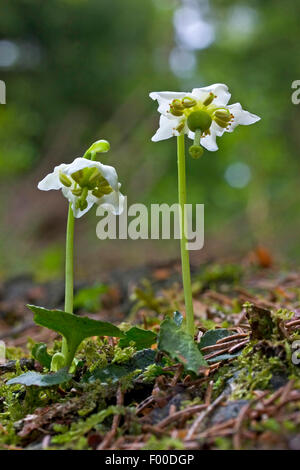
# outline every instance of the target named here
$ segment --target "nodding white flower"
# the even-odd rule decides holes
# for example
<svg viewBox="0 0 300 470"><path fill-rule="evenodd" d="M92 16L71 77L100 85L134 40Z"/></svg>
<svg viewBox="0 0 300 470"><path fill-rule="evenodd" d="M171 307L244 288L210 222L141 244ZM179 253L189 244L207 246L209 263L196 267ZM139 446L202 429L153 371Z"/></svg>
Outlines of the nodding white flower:
<svg viewBox="0 0 300 470"><path fill-rule="evenodd" d="M237 103L230 105L227 104L231 96L226 85L222 84L215 84L210 86L201 88L195 88L190 92L153 92L149 94L151 98L158 101L158 110L161 115L159 128L156 133L152 138L153 141L158 141L183 134L187 134L190 139L196 140L195 145L201 145L210 151L214 151L218 150L216 139L217 136L222 136L224 132L232 132L238 124L249 125L254 123L261 118L242 109L241 103Z"/></svg>
<svg viewBox="0 0 300 470"><path fill-rule="evenodd" d="M124 197L119 190L121 185L118 181L118 177L116 171L112 166L104 165L99 162L80 157L75 159L71 164L62 164L55 167L52 173L48 174L38 185L38 189L46 191L51 190L62 190L63 194L69 201L72 205L73 212L75 217L79 218L83 215L95 204L100 205L116 215L123 213Z"/></svg>

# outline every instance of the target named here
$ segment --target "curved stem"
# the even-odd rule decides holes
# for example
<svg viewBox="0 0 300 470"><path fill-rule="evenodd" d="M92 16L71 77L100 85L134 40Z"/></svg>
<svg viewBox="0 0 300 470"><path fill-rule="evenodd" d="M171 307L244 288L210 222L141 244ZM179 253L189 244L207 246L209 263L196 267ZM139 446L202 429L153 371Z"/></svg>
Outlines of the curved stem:
<svg viewBox="0 0 300 470"><path fill-rule="evenodd" d="M69 204L68 216L66 238L66 250L65 273L65 306L64 310L69 313L73 313L73 275L74 237L74 216L71 204ZM67 345L65 338L63 338L62 345L62 353L66 358L68 354L68 350Z"/></svg>
<svg viewBox="0 0 300 470"><path fill-rule="evenodd" d="M186 214L185 210L186 198L186 186L185 153L185 144L184 135L177 136L177 153L178 175L178 190L180 210L180 236L181 234L180 243L181 253L182 271L182 275L186 312L186 329L188 334L194 337L194 317L192 295L189 253L186 247L187 242L186 235Z"/></svg>

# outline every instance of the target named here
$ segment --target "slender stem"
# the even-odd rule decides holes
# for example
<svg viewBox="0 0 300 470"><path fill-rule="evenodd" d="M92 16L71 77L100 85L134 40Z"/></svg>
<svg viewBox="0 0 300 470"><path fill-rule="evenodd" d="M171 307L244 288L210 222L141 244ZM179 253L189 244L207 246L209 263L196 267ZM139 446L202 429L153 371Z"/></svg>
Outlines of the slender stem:
<svg viewBox="0 0 300 470"><path fill-rule="evenodd" d="M196 129L194 139L194 145L198 145L199 147L200 143L201 135L202 131L200 129Z"/></svg>
<svg viewBox="0 0 300 470"><path fill-rule="evenodd" d="M186 329L188 334L194 337L194 317L192 295L189 253L186 247L187 242L186 233L186 214L185 210L186 198L186 186L185 153L185 144L184 135L177 136L177 153L178 175L178 188L180 211L180 236L181 234L180 243L181 251L182 273L183 287L184 291L186 314Z"/></svg>
<svg viewBox="0 0 300 470"><path fill-rule="evenodd" d="M71 204L69 204L68 216L66 238L66 249L65 272L65 312L73 313L73 256L74 238L74 216ZM63 338L62 347L62 352L66 358L68 353L67 344L65 338Z"/></svg>

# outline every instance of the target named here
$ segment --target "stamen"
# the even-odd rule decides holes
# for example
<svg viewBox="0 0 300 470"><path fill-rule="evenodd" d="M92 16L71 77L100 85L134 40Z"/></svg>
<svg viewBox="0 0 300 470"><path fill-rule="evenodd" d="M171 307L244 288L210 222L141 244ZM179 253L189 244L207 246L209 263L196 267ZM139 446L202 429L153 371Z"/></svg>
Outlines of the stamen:
<svg viewBox="0 0 300 470"><path fill-rule="evenodd" d="M176 130L180 133L184 128L184 124L185 126L184 122L181 122L177 128L173 130Z"/></svg>
<svg viewBox="0 0 300 470"><path fill-rule="evenodd" d="M182 103L185 108L189 108L193 107L197 104L196 100L193 99L193 98L186 96L188 97L183 98Z"/></svg>
<svg viewBox="0 0 300 470"><path fill-rule="evenodd" d="M75 188L72 190L72 194L77 197L81 196L82 192L82 189L80 188Z"/></svg>
<svg viewBox="0 0 300 470"><path fill-rule="evenodd" d="M62 184L66 187L70 187L72 184L72 182L64 173L60 172L59 175L59 179Z"/></svg>
<svg viewBox="0 0 300 470"><path fill-rule="evenodd" d="M203 105L206 106L207 106L212 103L212 101L216 98L216 94L215 96L212 92L210 92L208 97L203 101Z"/></svg>

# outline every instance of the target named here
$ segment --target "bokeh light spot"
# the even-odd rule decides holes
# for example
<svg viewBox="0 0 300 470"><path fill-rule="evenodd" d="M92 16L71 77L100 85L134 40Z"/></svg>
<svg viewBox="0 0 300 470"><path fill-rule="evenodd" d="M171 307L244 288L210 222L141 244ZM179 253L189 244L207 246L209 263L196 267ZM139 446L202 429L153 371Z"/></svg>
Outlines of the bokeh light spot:
<svg viewBox="0 0 300 470"><path fill-rule="evenodd" d="M226 169L224 177L227 182L231 187L240 189L246 187L251 179L251 171L248 165L239 161L228 166L228 168Z"/></svg>

